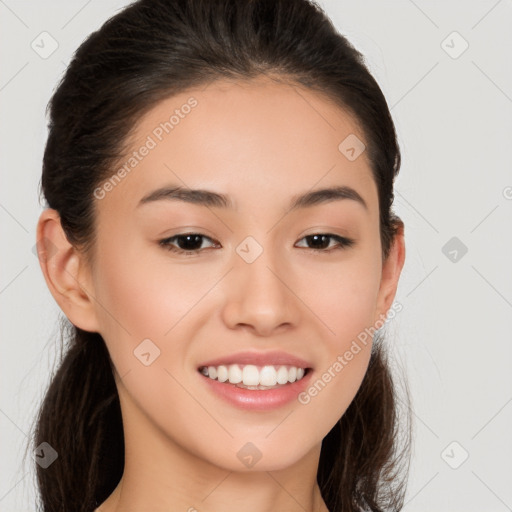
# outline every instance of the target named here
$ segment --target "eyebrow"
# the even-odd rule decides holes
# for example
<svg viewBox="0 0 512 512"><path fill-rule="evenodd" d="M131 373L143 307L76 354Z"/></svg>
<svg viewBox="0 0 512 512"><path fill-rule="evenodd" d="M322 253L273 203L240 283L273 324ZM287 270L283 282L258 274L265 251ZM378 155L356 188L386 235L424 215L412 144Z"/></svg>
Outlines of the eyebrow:
<svg viewBox="0 0 512 512"><path fill-rule="evenodd" d="M234 205L229 196L208 190L200 189L192 189L179 186L166 186L155 190L149 193L140 200L138 206L159 201L166 200L184 201L185 202L210 207L235 209ZM360 194L354 189L348 186L336 186L307 192L299 195L293 196L289 206L289 211L310 207L315 205L324 204L339 200L352 200L361 205L368 211L368 206Z"/></svg>

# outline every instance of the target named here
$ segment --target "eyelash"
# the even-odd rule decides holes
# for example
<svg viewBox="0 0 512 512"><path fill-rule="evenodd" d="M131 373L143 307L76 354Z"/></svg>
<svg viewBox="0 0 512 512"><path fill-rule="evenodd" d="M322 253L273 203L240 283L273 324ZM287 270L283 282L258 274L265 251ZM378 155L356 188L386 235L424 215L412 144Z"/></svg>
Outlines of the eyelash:
<svg viewBox="0 0 512 512"><path fill-rule="evenodd" d="M202 249L189 251L175 247L176 246L171 245L173 240L183 237L192 236L199 236L213 242L213 240L209 237L200 233L182 233L159 241L159 245L163 247L164 249L174 253L185 255L198 255L201 250ZM314 234L304 236L301 240L316 236L325 236L337 241L338 245L329 249L309 249L315 253L330 253L339 250L346 249L354 245L355 241L352 239L329 233L312 233Z"/></svg>

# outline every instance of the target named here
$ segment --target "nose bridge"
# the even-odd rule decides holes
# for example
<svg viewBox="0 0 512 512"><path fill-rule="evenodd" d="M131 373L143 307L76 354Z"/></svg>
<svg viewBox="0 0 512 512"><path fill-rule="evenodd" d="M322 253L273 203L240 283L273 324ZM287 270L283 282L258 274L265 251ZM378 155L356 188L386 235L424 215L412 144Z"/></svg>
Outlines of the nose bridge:
<svg viewBox="0 0 512 512"><path fill-rule="evenodd" d="M239 245L236 250L239 257L236 266L237 273L241 282L244 297L251 299L251 298L260 300L262 297L267 299L266 303L270 306L275 305L275 301L282 298L284 299L285 291L283 283L276 275L282 266L279 261L278 248L270 246L270 237L268 237L261 243L257 241L254 237L248 236ZM263 304L258 305L261 308Z"/></svg>
<svg viewBox="0 0 512 512"><path fill-rule="evenodd" d="M271 237L266 237L261 243L252 236L248 236L237 246L230 286L234 287L228 295L225 313L225 320L233 327L237 324L251 325L255 330L267 333L284 324L292 324L296 322L298 317L297 306L294 302L294 296L286 285L287 278L285 270L287 264L281 259L283 256L279 248L270 246Z"/></svg>

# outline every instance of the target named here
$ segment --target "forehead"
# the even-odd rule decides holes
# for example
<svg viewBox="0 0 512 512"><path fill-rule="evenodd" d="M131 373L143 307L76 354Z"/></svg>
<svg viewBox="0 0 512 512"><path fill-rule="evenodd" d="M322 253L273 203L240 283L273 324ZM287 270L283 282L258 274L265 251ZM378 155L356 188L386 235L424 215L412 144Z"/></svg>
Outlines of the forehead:
<svg viewBox="0 0 512 512"><path fill-rule="evenodd" d="M116 210L123 208L134 209L142 197L153 188L171 184L185 187L217 189L234 197L241 196L245 203L252 200L255 206L263 199L278 201L285 194L289 196L320 185L327 186L341 184L361 189L367 203L376 200L376 190L366 152L351 160L343 152L346 140L354 140L366 145L363 132L354 118L322 94L298 86L260 78L248 81L219 80L205 86L183 92L162 101L145 114L135 125L129 140L129 150L120 160L113 173L124 167L123 177L106 198Z"/></svg>

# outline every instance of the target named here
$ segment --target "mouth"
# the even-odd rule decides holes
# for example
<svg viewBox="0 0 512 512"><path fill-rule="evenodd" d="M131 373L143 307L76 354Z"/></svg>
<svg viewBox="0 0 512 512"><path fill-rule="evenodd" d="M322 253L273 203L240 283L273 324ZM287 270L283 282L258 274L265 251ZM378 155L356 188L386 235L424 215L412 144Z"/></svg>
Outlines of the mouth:
<svg viewBox="0 0 512 512"><path fill-rule="evenodd" d="M204 376L212 380L227 384L231 384L239 388L253 390L268 390L275 389L290 385L301 380L313 370L309 367L279 364L275 365L238 364L233 364L201 366L197 370Z"/></svg>
<svg viewBox="0 0 512 512"><path fill-rule="evenodd" d="M216 364L201 365L197 369L200 378L214 396L218 397L229 405L245 411L253 411L257 412L270 411L286 406L295 402L311 382L314 375L313 368L301 362L299 367L293 364L276 364L274 358L274 364L249 364L241 362L237 363L231 360L229 364L224 359L224 364L219 364L218 359ZM285 359L290 363L290 358Z"/></svg>

